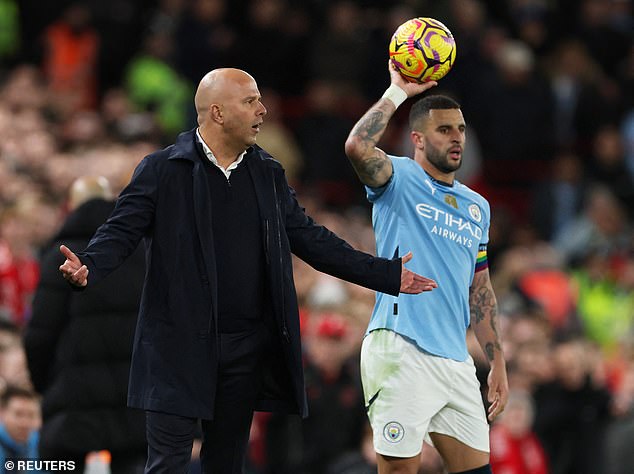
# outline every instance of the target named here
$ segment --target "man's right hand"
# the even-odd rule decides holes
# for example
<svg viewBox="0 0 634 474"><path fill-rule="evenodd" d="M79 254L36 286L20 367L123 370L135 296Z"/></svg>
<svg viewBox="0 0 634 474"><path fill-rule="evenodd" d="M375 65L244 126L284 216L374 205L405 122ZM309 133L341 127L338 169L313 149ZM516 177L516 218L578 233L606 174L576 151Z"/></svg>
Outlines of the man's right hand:
<svg viewBox="0 0 634 474"><path fill-rule="evenodd" d="M60 271L65 279L75 286L84 287L88 284L88 274L89 272L87 267L81 263L80 259L67 247L61 244L60 249L61 252L66 258L65 262L59 267Z"/></svg>
<svg viewBox="0 0 634 474"><path fill-rule="evenodd" d="M395 85L402 89L407 95L410 98L419 94L437 85L437 81L430 81L423 83L410 82L403 77L398 71L390 59L388 61L388 65L390 76L391 84Z"/></svg>

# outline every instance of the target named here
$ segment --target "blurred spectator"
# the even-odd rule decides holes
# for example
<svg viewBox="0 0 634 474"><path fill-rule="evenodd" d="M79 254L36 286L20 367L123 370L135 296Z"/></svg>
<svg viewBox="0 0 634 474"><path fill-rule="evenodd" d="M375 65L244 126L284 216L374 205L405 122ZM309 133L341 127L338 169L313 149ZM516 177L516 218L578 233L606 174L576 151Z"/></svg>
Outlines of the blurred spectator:
<svg viewBox="0 0 634 474"><path fill-rule="evenodd" d="M594 181L609 188L620 201L625 210L629 213L629 218L634 218L634 178L630 173L626 162L623 139L617 127L607 125L599 128L593 139L588 172Z"/></svg>
<svg viewBox="0 0 634 474"><path fill-rule="evenodd" d="M594 371L587 344L582 340L576 339L560 343L555 349L554 356L555 370L554 379L537 387L534 396L536 404L535 432L542 443L550 463L552 474L595 474L602 471L604 464L603 440L609 414L610 394L600 382L591 377Z"/></svg>
<svg viewBox="0 0 634 474"><path fill-rule="evenodd" d="M564 150L555 156L548 178L539 183L533 192L531 208L532 212L532 220L540 238L550 241L574 220L580 212L586 196L588 184L585 179L583 165L578 155L573 152Z"/></svg>
<svg viewBox="0 0 634 474"><path fill-rule="evenodd" d="M532 425L534 417L534 404L530 393L515 390L511 390L505 411L491 429L491 466L493 471L505 474L549 474L548 463L543 447L532 429Z"/></svg>
<svg viewBox="0 0 634 474"><path fill-rule="evenodd" d="M278 474L324 474L331 463L342 453L359 447L362 428L366 421L361 383L356 362L350 359L350 345L346 340L348 326L340 315L323 313L311 318L311 329L304 332L306 353L304 368L308 404L311 416L301 422L297 419L273 414L268 425L269 448L271 472Z"/></svg>
<svg viewBox="0 0 634 474"><path fill-rule="evenodd" d="M365 422L362 436L361 443L358 449L353 451L345 452L333 462L327 470L327 474L377 474L377 464L376 455L373 445L373 434L370 424Z"/></svg>
<svg viewBox="0 0 634 474"><path fill-rule="evenodd" d="M78 110L96 107L98 98L97 69L97 64L99 53L99 35L91 23L91 12L84 3L73 3L64 9L61 18L47 28L44 39L45 45L43 64L44 73L55 102L57 111L63 116Z"/></svg>
<svg viewBox="0 0 634 474"><path fill-rule="evenodd" d="M342 98L340 89L332 82L312 81L308 87L306 95L308 106L306 112L296 125L295 131L300 148L305 159L305 166L301 181L305 187L316 191L321 201L329 205L344 206L363 201L363 192L354 189L356 176L352 167L345 157L343 145L354 122L342 114L339 105Z"/></svg>
<svg viewBox="0 0 634 474"><path fill-rule="evenodd" d="M550 326L556 334L569 334L579 329L576 311L576 301L572 279L566 272L558 268L536 268L525 271L518 279L517 286L523 297L527 299L529 304L539 306L545 315Z"/></svg>
<svg viewBox="0 0 634 474"><path fill-rule="evenodd" d="M185 8L174 30L175 62L180 73L192 84L200 80L209 70L228 65L231 60L230 52L236 38L236 34L226 22L226 16L227 4L226 0L192 0ZM160 31L169 34L168 28L155 24L156 31ZM163 9L167 8L170 2L164 1Z"/></svg>
<svg viewBox="0 0 634 474"><path fill-rule="evenodd" d="M619 3L603 0L585 0L581 1L580 15L576 33L590 51L594 59L600 63L604 71L608 74L614 74L622 58L626 55L631 43L631 29L622 32L614 23L615 18L610 16L612 12L618 14L617 10L611 10L612 3ZM631 23L631 12L626 9L620 13L627 19L627 15L630 15L630 25Z"/></svg>
<svg viewBox="0 0 634 474"><path fill-rule="evenodd" d="M540 178L543 168L551 157L554 142L553 127L553 99L545 79L536 68L534 53L520 41L507 40L499 49L495 58L497 67L495 76L486 81L475 95L478 101L477 107L470 111L469 116L485 154L483 164L483 173L488 182L493 185L519 188L529 186ZM525 130L532 130L529 135Z"/></svg>
<svg viewBox="0 0 634 474"><path fill-rule="evenodd" d="M29 113L28 116L32 118L30 125L42 125L42 120L33 119L33 112L36 112L46 104L48 94L48 90L45 82L37 67L25 64L18 66L10 71L0 90L0 104L4 112L14 114L21 112ZM16 123L12 120L9 127L9 123L3 123L4 128L3 135L8 135L12 132L15 132ZM23 130L24 123L20 123L20 131L32 131L30 130Z"/></svg>
<svg viewBox="0 0 634 474"><path fill-rule="evenodd" d="M570 39L560 42L546 58L545 64L554 100L554 115L555 139L558 146L573 149L580 146L584 141L586 135L591 134L597 117L607 115L603 111L607 104L597 98L598 94L597 90L601 75L598 64L592 59L582 42L577 39Z"/></svg>
<svg viewBox="0 0 634 474"><path fill-rule="evenodd" d="M625 210L620 202L609 189L602 186L594 186L589 192L581 214L557 233L554 237L553 244L560 253L567 264L581 261L586 254L593 252L608 254L617 254L628 248L629 242L629 232L631 225L627 218Z"/></svg>
<svg viewBox="0 0 634 474"><path fill-rule="evenodd" d="M272 89L262 89L263 102L267 109L266 121L258 135L258 145L262 147L284 166L287 179L292 186L297 186L304 163L302 155L294 136L289 128L284 123L282 119L282 105L280 95Z"/></svg>
<svg viewBox="0 0 634 474"><path fill-rule="evenodd" d="M28 318L30 313L31 299L39 277L39 265L32 246L28 227L24 225L27 219L23 208L16 205L6 208L0 214L0 307L9 313L11 320L20 327Z"/></svg>
<svg viewBox="0 0 634 474"><path fill-rule="evenodd" d="M367 73L364 66L368 63L368 45L362 20L363 16L356 2L349 0L339 0L328 3L325 9L325 21L314 38L310 55L311 77L316 79L335 84L342 88L348 95L356 93L363 89L362 85ZM384 65L381 69L385 69Z"/></svg>
<svg viewBox="0 0 634 474"><path fill-rule="evenodd" d="M631 179L634 179L634 105L631 110L627 114L623 120L621 132L623 137L624 143L625 163L627 167L628 173Z"/></svg>
<svg viewBox="0 0 634 474"><path fill-rule="evenodd" d="M608 354L612 353L616 347L634 334L634 287L626 283L625 278L621 284L614 261L610 256L599 251L588 253L580 266L572 274L576 295L578 311L584 326L586 337L602 346Z"/></svg>
<svg viewBox="0 0 634 474"><path fill-rule="evenodd" d="M629 361L623 381L620 388L615 397L618 405L617 410L619 417L611 422L606 433L606 459L605 474L629 474L634 466L634 450L631 449L634 444L634 359Z"/></svg>
<svg viewBox="0 0 634 474"><path fill-rule="evenodd" d="M0 397L0 465L3 472L14 472L4 464L7 458L18 459L35 459L39 458L37 449L38 437L38 430L40 426L40 402L35 393L29 389L7 386ZM42 472L41 470L28 470L32 472Z"/></svg>
<svg viewBox="0 0 634 474"><path fill-rule="evenodd" d="M62 141L67 147L79 152L101 145L106 138L104 125L102 116L96 111L83 110L71 113L60 129L60 137Z"/></svg>
<svg viewBox="0 0 634 474"><path fill-rule="evenodd" d="M296 75L302 77L301 71L296 71L296 61L302 58L307 53L303 44L296 44L289 39L285 29L287 6L286 0L249 0L241 14L239 35L233 50L235 57L228 58L228 66L236 66L250 71L261 88L273 88L282 92L282 85L288 80L285 76L290 77L294 82Z"/></svg>
<svg viewBox="0 0 634 474"><path fill-rule="evenodd" d="M120 269L94 288L83 292L75 292L59 275L58 268L65 260L58 250L61 241L76 248L83 248L99 225L105 221L114 207L112 190L104 177L82 177L74 182L70 190L68 202L70 212L61 229L44 251L41 261L43 273L35 295L33 316L26 329L25 340L29 367L35 389L43 395L43 426L41 431L40 452L44 458L74 460L81 470L86 455L92 451L107 450L112 453L112 473L131 474L139 472L144 467L146 450L144 413L127 409L126 401L132 344L145 266L142 250L138 250Z"/></svg>
<svg viewBox="0 0 634 474"><path fill-rule="evenodd" d="M154 140L159 140L160 136L160 131L157 123L154 119L151 113L142 111L135 111L133 106L125 91L121 88L113 88L105 92L101 106L101 116L103 120L106 133L110 140L123 143L128 143L143 139Z"/></svg>
<svg viewBox="0 0 634 474"><path fill-rule="evenodd" d="M552 6L545 2L537 1L511 1L509 8L510 10L509 15L513 25L517 37L529 46L535 53L544 54L550 50L558 33L553 24L552 10Z"/></svg>
<svg viewBox="0 0 634 474"><path fill-rule="evenodd" d="M173 39L166 32L158 31L149 33L143 40L143 48L128 64L125 75L125 88L133 104L143 111L152 112L155 118L165 133L165 139L175 136L178 131L189 127L190 117L189 111L192 86L190 82L181 77L172 65Z"/></svg>
<svg viewBox="0 0 634 474"><path fill-rule="evenodd" d="M0 319L0 393L6 386L11 386L30 389L31 385L24 348L21 342L21 331L15 324L6 319Z"/></svg>
<svg viewBox="0 0 634 474"><path fill-rule="evenodd" d="M148 30L153 31L163 31L170 35L175 36L182 21L186 8L191 4L186 0L157 0L148 13L146 22Z"/></svg>
<svg viewBox="0 0 634 474"><path fill-rule="evenodd" d="M20 33L19 10L16 0L0 0L0 63L11 63L17 54L20 46ZM4 68L0 66L0 76L4 73Z"/></svg>

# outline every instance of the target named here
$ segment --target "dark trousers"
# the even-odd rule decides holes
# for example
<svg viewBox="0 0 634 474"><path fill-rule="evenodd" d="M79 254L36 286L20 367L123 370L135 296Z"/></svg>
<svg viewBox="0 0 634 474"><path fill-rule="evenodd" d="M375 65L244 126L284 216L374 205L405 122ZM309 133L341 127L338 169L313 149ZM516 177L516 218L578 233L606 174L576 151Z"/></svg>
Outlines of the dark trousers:
<svg viewBox="0 0 634 474"><path fill-rule="evenodd" d="M256 323L248 330L220 334L220 358L214 420L202 420L203 444L201 450L201 459L202 469L205 474L239 474L243 473L255 401L261 385L261 366L271 342L271 335L263 323ZM146 428L148 444L148 457L145 474L186 474L190 461L194 436L198 433L198 419L163 413L146 411Z"/></svg>

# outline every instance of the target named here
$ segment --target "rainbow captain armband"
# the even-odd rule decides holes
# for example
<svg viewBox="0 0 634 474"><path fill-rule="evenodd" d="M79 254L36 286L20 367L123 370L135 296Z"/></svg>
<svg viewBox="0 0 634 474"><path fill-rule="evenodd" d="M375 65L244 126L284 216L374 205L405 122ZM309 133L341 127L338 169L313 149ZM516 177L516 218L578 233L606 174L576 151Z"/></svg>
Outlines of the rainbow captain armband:
<svg viewBox="0 0 634 474"><path fill-rule="evenodd" d="M475 273L479 272L488 268L487 246L482 243L479 247L476 259L475 269Z"/></svg>

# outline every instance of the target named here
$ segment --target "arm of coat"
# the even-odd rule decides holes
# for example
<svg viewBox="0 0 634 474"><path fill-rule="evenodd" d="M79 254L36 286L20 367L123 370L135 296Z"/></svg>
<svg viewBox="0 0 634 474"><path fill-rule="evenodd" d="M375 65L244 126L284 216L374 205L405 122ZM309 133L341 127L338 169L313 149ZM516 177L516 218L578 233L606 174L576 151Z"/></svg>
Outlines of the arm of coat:
<svg viewBox="0 0 634 474"><path fill-rule="evenodd" d="M158 188L156 171L150 159L146 157L137 167L130 182L118 197L114 211L106 222L95 233L85 250L76 254L88 268L90 285L96 283L121 265L126 258L134 251L153 223L155 206L157 200Z"/></svg>
<svg viewBox="0 0 634 474"><path fill-rule="evenodd" d="M401 258L388 259L377 257L355 249L324 226L317 225L311 217L306 214L297 201L294 190L285 181L282 190L285 201L285 229L288 236L292 252L307 263L317 270L356 284L378 291L393 295L398 295L401 283L401 275L402 265Z"/></svg>

